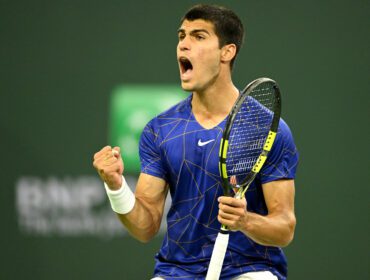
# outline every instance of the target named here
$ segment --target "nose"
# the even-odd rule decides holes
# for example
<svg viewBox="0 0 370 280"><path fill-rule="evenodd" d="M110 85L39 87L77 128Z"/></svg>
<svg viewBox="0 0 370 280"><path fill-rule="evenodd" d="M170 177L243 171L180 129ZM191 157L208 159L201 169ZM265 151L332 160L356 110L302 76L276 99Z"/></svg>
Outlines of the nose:
<svg viewBox="0 0 370 280"><path fill-rule="evenodd" d="M184 37L186 38L181 39L178 43L178 49L182 51L189 50L190 50L190 39L189 41L188 36Z"/></svg>

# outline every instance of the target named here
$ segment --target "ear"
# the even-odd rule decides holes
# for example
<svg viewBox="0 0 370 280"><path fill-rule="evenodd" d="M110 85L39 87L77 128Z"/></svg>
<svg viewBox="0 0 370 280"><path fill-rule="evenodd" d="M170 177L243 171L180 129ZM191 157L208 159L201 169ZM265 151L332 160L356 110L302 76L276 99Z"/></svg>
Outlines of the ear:
<svg viewBox="0 0 370 280"><path fill-rule="evenodd" d="M235 44L227 44L221 48L221 62L229 62L235 57L237 48Z"/></svg>

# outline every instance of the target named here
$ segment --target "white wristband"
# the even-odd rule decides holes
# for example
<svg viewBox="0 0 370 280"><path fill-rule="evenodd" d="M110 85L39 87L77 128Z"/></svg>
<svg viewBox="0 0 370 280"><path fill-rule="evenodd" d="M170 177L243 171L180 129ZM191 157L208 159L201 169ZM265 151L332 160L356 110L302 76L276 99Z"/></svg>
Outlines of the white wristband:
<svg viewBox="0 0 370 280"><path fill-rule="evenodd" d="M114 212L121 214L126 214L130 212L134 207L136 201L135 196L128 185L124 177L122 175L122 184L119 190L111 190L105 182L104 183L107 195L110 201L111 206Z"/></svg>

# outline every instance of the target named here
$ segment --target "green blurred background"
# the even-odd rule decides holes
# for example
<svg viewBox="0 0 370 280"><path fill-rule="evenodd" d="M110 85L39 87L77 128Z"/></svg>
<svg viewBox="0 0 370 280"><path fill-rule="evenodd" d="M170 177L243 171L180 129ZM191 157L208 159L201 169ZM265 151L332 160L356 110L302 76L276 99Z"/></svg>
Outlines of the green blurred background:
<svg viewBox="0 0 370 280"><path fill-rule="evenodd" d="M111 98L116 89L128 85L179 85L179 76L175 52L179 19L195 1L39 1L10 1L0 0L0 83L1 167L0 211L1 219L0 258L0 279L149 279L153 269L153 257L161 242L161 236L144 245L129 237L119 226L110 210L92 166L92 154L109 142L111 123ZM294 241L286 250L289 263L289 279L369 279L369 148L370 64L370 4L369 0L335 1L231 1L202 1L221 4L235 10L244 22L247 32L246 41L234 69L234 81L239 88L258 76L270 76L279 82L283 96L283 116L290 125L300 152L300 164L296 181L296 211L298 222Z"/></svg>

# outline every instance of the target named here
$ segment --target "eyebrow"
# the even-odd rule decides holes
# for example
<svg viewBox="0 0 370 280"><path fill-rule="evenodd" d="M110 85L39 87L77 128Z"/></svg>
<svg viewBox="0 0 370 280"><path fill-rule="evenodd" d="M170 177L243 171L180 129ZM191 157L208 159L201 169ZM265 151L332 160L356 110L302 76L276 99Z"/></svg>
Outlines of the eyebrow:
<svg viewBox="0 0 370 280"><path fill-rule="evenodd" d="M190 34L193 34L203 32L209 35L211 34L205 29L194 29L190 31ZM177 33L186 33L185 30L186 29L181 28L179 29L178 29Z"/></svg>

